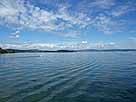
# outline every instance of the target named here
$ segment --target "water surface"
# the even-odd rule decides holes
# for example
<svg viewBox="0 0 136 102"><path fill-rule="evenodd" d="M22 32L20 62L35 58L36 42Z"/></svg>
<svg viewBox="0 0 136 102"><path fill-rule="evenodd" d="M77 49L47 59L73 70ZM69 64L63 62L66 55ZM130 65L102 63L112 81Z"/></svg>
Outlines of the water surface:
<svg viewBox="0 0 136 102"><path fill-rule="evenodd" d="M8 54L0 55L0 102L136 102L136 52L73 52L71 53L24 53Z"/></svg>

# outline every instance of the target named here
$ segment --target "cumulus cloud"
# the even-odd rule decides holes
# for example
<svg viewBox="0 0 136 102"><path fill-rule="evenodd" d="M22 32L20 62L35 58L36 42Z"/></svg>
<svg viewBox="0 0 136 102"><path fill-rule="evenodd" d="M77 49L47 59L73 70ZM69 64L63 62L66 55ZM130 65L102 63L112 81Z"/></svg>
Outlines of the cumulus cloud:
<svg viewBox="0 0 136 102"><path fill-rule="evenodd" d="M136 5L131 3L132 2L129 2L123 5L117 6L114 10L113 8L111 12L112 16L118 16L116 17L121 16L128 13L129 12L135 12L136 10L135 5L136 7Z"/></svg>
<svg viewBox="0 0 136 102"><path fill-rule="evenodd" d="M84 27L87 26L87 21L89 21L89 18L84 14L70 15L66 7L60 7L56 12L58 13L54 13L54 12L39 8L39 7L31 5L29 2L27 4L26 2L22 0L23 1L15 0L1 0L0 3L0 13L1 11L0 17L0 21L1 25L5 24L10 27L21 29L39 30L41 31L52 32L60 31L61 32L65 30L66 29L74 29L74 26L80 27ZM65 36L70 37L75 36L75 33L73 35L72 33L68 36L66 33L66 36L64 31L64 36ZM73 31L76 32L75 30Z"/></svg>
<svg viewBox="0 0 136 102"><path fill-rule="evenodd" d="M128 25L132 23L130 19L129 18L129 22L128 19L125 19L124 15L134 12L133 13L136 11L136 7L135 0L129 1L122 1L122 2L115 0L83 0L83 1L79 3L78 8L80 8L80 11L78 12L83 12L88 13L89 17L90 17L92 22L91 25L88 26L93 27L99 31L104 33L107 34L111 34L115 32L121 32L125 30L123 29L127 29Z"/></svg>
<svg viewBox="0 0 136 102"><path fill-rule="evenodd" d="M117 42L119 43L111 42L107 42L109 43L104 42L100 42L90 43L86 41L76 42L78 43L74 42L76 43L72 42L62 43L36 43L28 42L13 44L8 43L10 44L8 44L0 43L0 46L1 48L10 49L8 48L13 49L24 49L24 50L28 49L32 49L47 50L75 50L90 49L123 49L125 48L132 49L136 48L136 37L129 37L127 41Z"/></svg>
<svg viewBox="0 0 136 102"><path fill-rule="evenodd" d="M85 44L89 43L87 41L82 41L81 43Z"/></svg>
<svg viewBox="0 0 136 102"><path fill-rule="evenodd" d="M10 38L14 39L18 39L20 36L20 31L16 31L10 34Z"/></svg>
<svg viewBox="0 0 136 102"><path fill-rule="evenodd" d="M124 25L120 25L121 23L120 19L115 18L123 15L131 11L135 11L135 8L130 7L134 5L133 3L128 3L122 4L115 6L117 2L114 0L89 0L79 1L75 7L76 8L72 8L73 6L67 1L60 3L60 1L56 0L53 2L49 0L40 0L39 2L43 4L50 5L52 8L50 10L47 8L43 8L37 5L35 5L31 2L32 0L27 1L25 0L0 0L0 25L5 25L8 27L15 29L25 29L42 31L47 32L51 32L68 37L76 37L80 35L82 30L88 28L94 28L101 32L108 34L110 34L121 29L119 28ZM18 35L15 37L19 37ZM34 1L37 2L39 1Z"/></svg>
<svg viewBox="0 0 136 102"><path fill-rule="evenodd" d="M0 47L7 49L9 48L14 49L33 49L48 50L61 50L59 49L68 50L74 50L89 49L109 49L116 48L116 44L114 42L106 43L101 42L93 43L89 43L86 41L81 41L83 42L73 43L57 43L59 44L51 43L31 43L27 42L20 44L22 43L18 44L0 44Z"/></svg>

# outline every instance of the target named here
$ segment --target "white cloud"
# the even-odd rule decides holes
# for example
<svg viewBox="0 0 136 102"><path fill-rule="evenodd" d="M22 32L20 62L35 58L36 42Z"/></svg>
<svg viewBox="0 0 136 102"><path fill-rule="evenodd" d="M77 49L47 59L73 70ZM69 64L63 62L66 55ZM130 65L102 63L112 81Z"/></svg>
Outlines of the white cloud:
<svg viewBox="0 0 136 102"><path fill-rule="evenodd" d="M20 37L20 31L16 31L13 33L11 33L10 38L17 39Z"/></svg>
<svg viewBox="0 0 136 102"><path fill-rule="evenodd" d="M26 43L22 44L0 44L1 47L7 49L11 48L12 49L34 49L47 50L53 50L57 48L58 46L56 44L52 44L40 43Z"/></svg>
<svg viewBox="0 0 136 102"><path fill-rule="evenodd" d="M130 37L127 39L134 41L136 41L136 36L132 36L134 37Z"/></svg>
<svg viewBox="0 0 136 102"><path fill-rule="evenodd" d="M136 41L135 37L131 37L127 40L129 41L120 42L120 43L111 42L107 43L103 42L89 43L86 41L84 41L76 43L71 42L67 43L56 43L58 44L54 43L35 43L29 42L14 44L5 44L0 43L0 47L2 48L9 49L7 48L16 49L32 49L47 50L61 50L59 49L68 50L74 50L89 49L123 49L125 48L132 49L136 48Z"/></svg>
<svg viewBox="0 0 136 102"><path fill-rule="evenodd" d="M119 6L113 10L112 10L111 14L113 15L111 16L121 16L127 13L132 11L136 11L136 9L132 8L134 7L130 5L122 5L120 6Z"/></svg>
<svg viewBox="0 0 136 102"><path fill-rule="evenodd" d="M89 43L87 41L82 41L81 43L85 44Z"/></svg>
<svg viewBox="0 0 136 102"><path fill-rule="evenodd" d="M81 30L90 27L90 29L94 29L93 28L97 29L97 30L107 34L110 34L118 30L123 25L120 25L120 20L117 20L116 17L121 16L129 12L130 11L136 11L134 10L136 9L131 7L132 3L124 4L118 5L120 6L115 6L116 2L115 0L100 0L90 1L86 0L81 2L81 1L76 5L75 6L76 9L71 9L71 4L64 3L60 3L57 1L55 1L56 4L54 4L54 2L48 0L42 0L38 1L41 2L45 4L48 4L57 5L57 9L55 10L49 10L41 8L37 6L35 6L29 2L25 0L0 0L0 25L5 25L11 28L16 29L23 29L36 30L48 32L52 32L67 37L73 37L78 36L81 34ZM18 37L20 36L15 36Z"/></svg>
<svg viewBox="0 0 136 102"><path fill-rule="evenodd" d="M115 0L96 0L92 2L90 2L90 4L91 6L100 8L101 9L108 9L113 6L115 5Z"/></svg>
<svg viewBox="0 0 136 102"><path fill-rule="evenodd" d="M135 12L136 10L136 4L134 2L130 1L125 1L121 2L116 0L83 0L83 1L79 3L78 8L81 10L78 12L84 12L88 13L92 23L88 26L90 26L90 28L94 28L101 32L105 33L106 34L111 34L115 32L123 32L124 30L125 29L127 29L129 23L130 25L133 21L133 19L131 23L131 19L128 18L127 20L124 16L124 15L129 13L131 12ZM125 28L123 29L121 28Z"/></svg>
<svg viewBox="0 0 136 102"><path fill-rule="evenodd" d="M18 29L22 28L23 29L39 30L48 32L52 32L61 31L67 29L74 29L74 26L80 27L84 27L88 25L87 22L88 20L89 22L89 18L84 14L78 13L80 14L74 15L70 15L68 11L67 13L67 8L65 7L60 7L56 12L58 13L51 12L53 11L48 11L32 5L29 3L23 3L26 1L14 0L1 0L0 3L0 13L1 11L0 17L0 21L1 25L5 24L10 27L13 28L11 27ZM68 37L71 36L75 35L76 34L69 33L71 35L67 35L68 33L66 34L66 36L64 32L64 36ZM60 21L57 20L60 19ZM76 32L75 30L74 32Z"/></svg>
<svg viewBox="0 0 136 102"><path fill-rule="evenodd" d="M19 49L33 49L48 50L58 50L62 49L73 50L88 49L109 49L116 48L116 44L112 42L110 43L105 43L101 42L95 43L88 43L87 41L83 41L79 43L67 43L59 44L61 43L56 44L52 43L30 43L14 44L0 44L0 47L4 48Z"/></svg>

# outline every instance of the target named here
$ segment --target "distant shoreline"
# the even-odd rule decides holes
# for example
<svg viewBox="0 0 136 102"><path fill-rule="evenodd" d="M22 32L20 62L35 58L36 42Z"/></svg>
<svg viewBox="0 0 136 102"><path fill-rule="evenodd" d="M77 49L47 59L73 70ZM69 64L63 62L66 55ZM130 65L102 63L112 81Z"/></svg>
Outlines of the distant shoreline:
<svg viewBox="0 0 136 102"><path fill-rule="evenodd" d="M136 49L91 49L77 50L53 50L55 51L47 50L40 50L34 49L30 50L26 50L12 49L4 49L0 48L0 54L13 53L28 53L26 52L33 53L38 53L39 52L48 53L52 52L50 53L55 53L70 52L123 52L132 51L136 51Z"/></svg>
<svg viewBox="0 0 136 102"><path fill-rule="evenodd" d="M0 54L4 54L11 53L15 53L14 50L9 50L0 48Z"/></svg>

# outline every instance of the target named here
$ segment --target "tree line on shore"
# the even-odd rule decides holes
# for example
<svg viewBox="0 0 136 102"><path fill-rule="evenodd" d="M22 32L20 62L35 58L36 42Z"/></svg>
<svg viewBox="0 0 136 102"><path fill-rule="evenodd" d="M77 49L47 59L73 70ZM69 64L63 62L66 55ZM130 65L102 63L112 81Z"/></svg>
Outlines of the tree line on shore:
<svg viewBox="0 0 136 102"><path fill-rule="evenodd" d="M15 51L11 50L4 49L0 48L0 54L11 53L15 53Z"/></svg>

